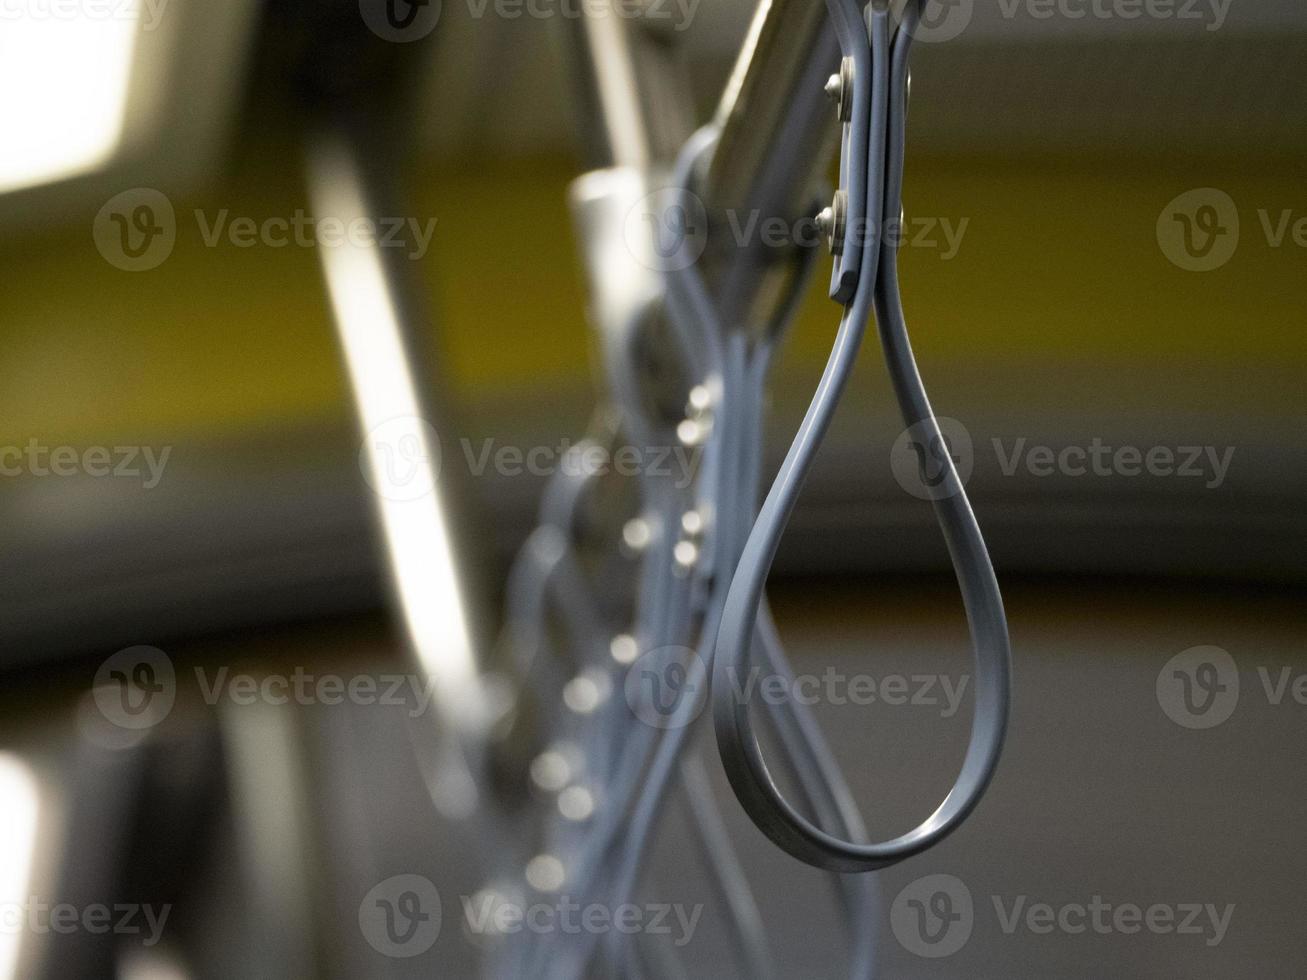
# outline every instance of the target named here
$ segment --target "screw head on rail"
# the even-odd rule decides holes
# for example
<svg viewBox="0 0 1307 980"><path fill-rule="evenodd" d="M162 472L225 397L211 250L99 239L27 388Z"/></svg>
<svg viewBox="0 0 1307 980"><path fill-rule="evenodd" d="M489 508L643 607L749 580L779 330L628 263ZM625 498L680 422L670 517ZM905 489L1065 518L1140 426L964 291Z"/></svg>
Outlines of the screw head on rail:
<svg viewBox="0 0 1307 980"><path fill-rule="evenodd" d="M824 90L826 94L835 105L838 119L842 122L849 122L852 117L852 99L854 62L852 58L846 57L841 60L840 71L831 75L826 83Z"/></svg>
<svg viewBox="0 0 1307 980"><path fill-rule="evenodd" d="M818 229L826 239L829 248L832 254L837 256L843 253L848 203L847 191L839 190L835 195L832 205L822 210L815 218Z"/></svg>
<svg viewBox="0 0 1307 980"><path fill-rule="evenodd" d="M825 94L833 102L838 102L841 92L842 85L840 77L838 73L833 73L828 79L824 87Z"/></svg>

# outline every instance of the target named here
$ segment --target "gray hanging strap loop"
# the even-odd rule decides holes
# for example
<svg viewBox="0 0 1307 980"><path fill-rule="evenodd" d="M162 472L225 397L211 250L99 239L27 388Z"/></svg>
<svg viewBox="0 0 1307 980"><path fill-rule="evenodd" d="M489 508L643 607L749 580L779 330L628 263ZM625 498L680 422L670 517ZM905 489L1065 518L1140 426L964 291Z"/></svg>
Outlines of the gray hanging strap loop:
<svg viewBox="0 0 1307 980"><path fill-rule="evenodd" d="M850 374L874 303L888 369L905 424L916 427L933 446L943 442L911 352L898 289L895 247L880 234L880 222L862 225L876 237L862 255L856 291L846 307L832 353L812 402L750 534L726 600L719 633L712 683L713 717L720 755L735 793L755 824L782 849L814 866L841 872L862 872L886 867L930 848L958 827L974 809L993 776L1006 731L1010 697L1010 642L1000 593L983 539L949 454L941 453L942 479L934 504L961 589L972 638L976 667L976 702L970 743L958 778L940 806L917 827L894 839L874 844L855 843L826 833L799 813L781 794L762 756L746 700L735 695L732 679L748 670L756 614L777 546ZM919 1L910 0L892 47L887 124L879 131L873 117L867 173L869 200L883 201L883 212L897 221L900 212L909 48L920 14ZM885 63L885 6L872 6L870 39L873 62ZM877 184L876 144L889 145L881 184ZM828 0L838 23L848 22L835 12L850 5L846 0ZM861 218L850 209L850 225Z"/></svg>

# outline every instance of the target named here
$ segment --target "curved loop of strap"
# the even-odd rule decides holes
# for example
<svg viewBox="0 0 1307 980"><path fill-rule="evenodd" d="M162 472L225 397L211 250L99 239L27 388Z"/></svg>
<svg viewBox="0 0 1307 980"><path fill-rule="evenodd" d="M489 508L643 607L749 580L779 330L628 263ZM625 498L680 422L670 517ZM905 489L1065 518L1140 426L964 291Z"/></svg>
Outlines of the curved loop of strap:
<svg viewBox="0 0 1307 980"><path fill-rule="evenodd" d="M938 808L920 825L899 837L873 844L854 843L828 834L803 816L781 794L763 758L746 699L739 697L733 679L748 673L756 617L775 552L848 379L873 305L889 373L904 422L933 447L944 443L912 356L898 288L895 236L881 235L882 221L897 223L900 215L909 49L920 14L920 0L910 0L888 56L888 9L878 1L871 10L872 90L870 99L871 129L868 145L866 213L855 214L850 194L849 234L871 234L863 249L856 291L845 308L831 355L809 408L749 536L724 605L712 675L713 716L719 752L734 791L755 824L782 849L811 865L839 872L861 872L883 868L928 849L958 827L974 809L993 776L1006 731L1010 697L1010 645L1001 596L983 539L949 453L940 453L942 474L933 502L962 592L976 663L976 701L970 742L957 781ZM837 25L846 25L855 0L827 0ZM887 119L876 108L888 104Z"/></svg>

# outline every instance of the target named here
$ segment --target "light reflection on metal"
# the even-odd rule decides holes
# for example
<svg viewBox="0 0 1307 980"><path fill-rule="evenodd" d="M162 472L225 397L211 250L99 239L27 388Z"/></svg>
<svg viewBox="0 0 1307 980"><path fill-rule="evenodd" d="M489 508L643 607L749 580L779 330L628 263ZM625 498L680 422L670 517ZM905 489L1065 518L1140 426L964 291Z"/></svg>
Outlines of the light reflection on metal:
<svg viewBox="0 0 1307 980"><path fill-rule="evenodd" d="M362 456L378 507L392 578L408 636L421 663L433 678L443 717L460 725L473 723L480 711L478 671L440 484L438 436L424 417L421 384L408 353L397 285L388 274L377 243L350 236L353 240L318 248L362 430L367 434ZM309 162L311 203L318 218L329 217L356 228L372 218L358 163L344 142L328 140L316 145Z"/></svg>

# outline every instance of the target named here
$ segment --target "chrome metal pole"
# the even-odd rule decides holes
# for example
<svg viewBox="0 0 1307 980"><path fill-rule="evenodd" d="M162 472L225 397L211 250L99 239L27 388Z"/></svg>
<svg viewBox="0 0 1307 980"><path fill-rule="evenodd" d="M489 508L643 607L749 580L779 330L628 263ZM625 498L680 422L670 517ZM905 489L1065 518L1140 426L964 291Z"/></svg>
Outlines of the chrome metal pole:
<svg viewBox="0 0 1307 980"><path fill-rule="evenodd" d="M782 218L791 226L812 210L815 186L832 157L839 121L824 92L824 82L839 67L840 51L825 5L817 0L762 0L714 116L721 129L719 145L698 189L712 224L704 268L726 322L765 323L781 300L794 264L789 250L771 247L761 241L738 242L728 229L743 226L749 218ZM624 166L637 169L653 182L674 158L693 128L686 75L673 39L639 18L593 15L573 21L567 49L572 60L583 153L589 167Z"/></svg>
<svg viewBox="0 0 1307 980"><path fill-rule="evenodd" d="M824 82L839 66L841 52L824 3L813 0L762 0L715 117L721 131L719 143L698 191L719 232L709 240L708 277L714 283L725 322L766 322L781 298L792 264L788 251L766 246L762 241L739 242L720 231L724 215L734 212L734 227L744 227L744 218L783 218L790 226L810 212L815 186L831 159L839 124L824 92Z"/></svg>

